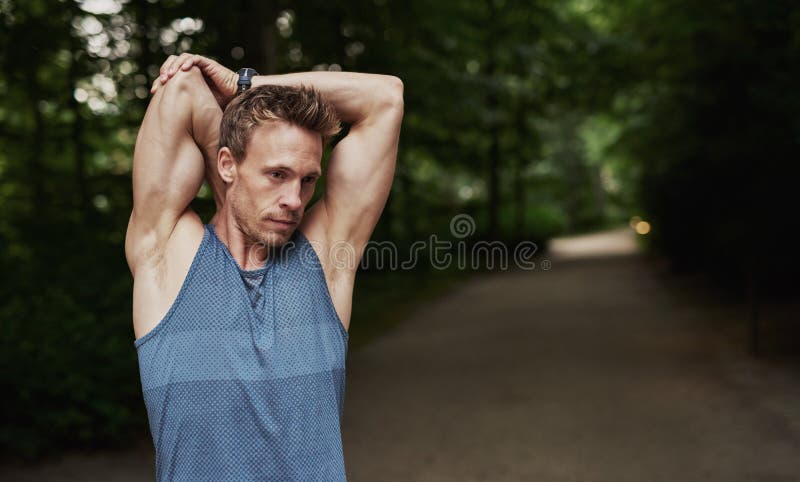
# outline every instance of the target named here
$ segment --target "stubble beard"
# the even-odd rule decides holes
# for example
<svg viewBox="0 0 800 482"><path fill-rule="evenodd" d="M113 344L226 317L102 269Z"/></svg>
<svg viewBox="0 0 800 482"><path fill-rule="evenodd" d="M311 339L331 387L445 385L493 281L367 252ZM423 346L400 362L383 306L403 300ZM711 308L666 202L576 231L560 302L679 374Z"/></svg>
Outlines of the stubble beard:
<svg viewBox="0 0 800 482"><path fill-rule="evenodd" d="M231 205L232 214L238 227L245 237L247 242L252 245L250 249L257 252L262 252L264 248L271 249L278 248L286 244L294 233L294 229L285 234L266 229L259 229L261 218L257 215L249 216L246 209L240 205L238 196L234 196Z"/></svg>

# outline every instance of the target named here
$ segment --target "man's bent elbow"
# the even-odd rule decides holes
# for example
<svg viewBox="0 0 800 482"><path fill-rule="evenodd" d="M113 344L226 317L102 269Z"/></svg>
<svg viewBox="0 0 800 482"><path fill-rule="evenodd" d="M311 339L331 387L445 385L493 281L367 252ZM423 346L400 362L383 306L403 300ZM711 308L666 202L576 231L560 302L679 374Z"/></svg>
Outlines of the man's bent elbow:
<svg viewBox="0 0 800 482"><path fill-rule="evenodd" d="M403 112L404 104L404 85L401 79L395 76L387 76L387 87L386 92L388 105Z"/></svg>
<svg viewBox="0 0 800 482"><path fill-rule="evenodd" d="M378 101L375 106L379 110L387 113L391 112L397 117L402 118L404 109L404 85L401 79L394 76L386 75L381 78L381 84L379 88L376 92L380 94Z"/></svg>

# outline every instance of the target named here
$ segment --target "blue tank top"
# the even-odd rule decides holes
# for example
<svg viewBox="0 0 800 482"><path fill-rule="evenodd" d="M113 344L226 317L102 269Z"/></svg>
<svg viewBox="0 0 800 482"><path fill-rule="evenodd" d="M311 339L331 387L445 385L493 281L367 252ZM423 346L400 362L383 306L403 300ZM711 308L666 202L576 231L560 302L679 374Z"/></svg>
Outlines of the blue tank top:
<svg viewBox="0 0 800 482"><path fill-rule="evenodd" d="M298 229L288 243L271 255L262 269L243 271L208 223L201 243L173 305L155 328L134 342L138 355L142 388L156 454L156 472L158 481L346 481L340 428L345 388L345 362L349 336L335 311L317 253Z"/></svg>

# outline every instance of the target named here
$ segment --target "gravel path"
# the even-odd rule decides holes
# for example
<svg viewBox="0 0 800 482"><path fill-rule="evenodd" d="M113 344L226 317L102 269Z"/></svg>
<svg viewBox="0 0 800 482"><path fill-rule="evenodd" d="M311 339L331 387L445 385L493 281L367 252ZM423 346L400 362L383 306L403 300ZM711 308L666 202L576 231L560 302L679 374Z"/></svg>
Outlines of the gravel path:
<svg viewBox="0 0 800 482"><path fill-rule="evenodd" d="M349 355L343 436L349 481L536 481L581 482L800 481L800 372L790 364L774 364L749 357L744 347L743 310L681 289L646 258L637 253L628 229L554 241L550 271L496 273L478 276L441 299L419 309L412 318L386 336ZM71 456L35 469L0 471L0 479L12 481L152 481L152 450L146 445L125 453Z"/></svg>

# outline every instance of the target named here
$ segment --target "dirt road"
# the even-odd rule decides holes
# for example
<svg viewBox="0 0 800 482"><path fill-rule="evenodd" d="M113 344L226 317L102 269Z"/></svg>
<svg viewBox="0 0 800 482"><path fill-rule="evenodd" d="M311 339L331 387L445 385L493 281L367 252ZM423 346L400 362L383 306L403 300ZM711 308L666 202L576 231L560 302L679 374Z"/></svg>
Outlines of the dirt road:
<svg viewBox="0 0 800 482"><path fill-rule="evenodd" d="M746 351L742 310L720 307L712 300L672 289L657 268L636 252L631 231L625 230L554 241L551 270L485 275L420 311L394 333L351 355L344 427L345 453L351 481L491 481L510 480L574 482L777 481L800 480L800 379L796 371L752 359Z"/></svg>

